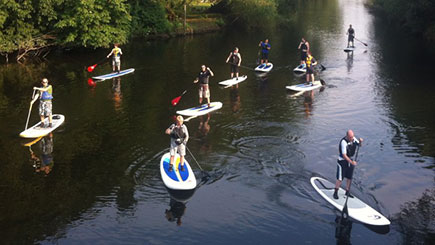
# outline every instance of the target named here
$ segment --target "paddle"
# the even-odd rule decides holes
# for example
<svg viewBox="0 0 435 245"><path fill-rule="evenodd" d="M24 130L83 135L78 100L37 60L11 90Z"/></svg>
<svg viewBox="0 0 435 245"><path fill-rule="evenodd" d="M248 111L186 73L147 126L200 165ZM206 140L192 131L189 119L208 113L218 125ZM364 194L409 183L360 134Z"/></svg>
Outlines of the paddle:
<svg viewBox="0 0 435 245"><path fill-rule="evenodd" d="M348 216L348 211L347 204L350 193L350 188L352 183L352 179L349 186L349 189L347 191L349 192L347 196L346 194L346 198L344 206L342 211L341 218L344 218L344 214L346 214L346 216L345 218L349 217ZM357 150L355 158L354 162L355 161L356 161L358 156L359 148L359 146L357 146Z"/></svg>
<svg viewBox="0 0 435 245"><path fill-rule="evenodd" d="M360 42L365 46L368 46L368 44L363 42L360 40L354 37L354 39Z"/></svg>
<svg viewBox="0 0 435 245"><path fill-rule="evenodd" d="M32 101L31 101L29 110L27 119L25 127L25 130L27 130L29 120L32 107L32 106L34 102L34 99L33 101L35 94L36 90L33 90L32 99Z"/></svg>
<svg viewBox="0 0 435 245"><path fill-rule="evenodd" d="M245 66L232 63L229 63L227 64L236 65L240 67L254 71L255 71L253 68Z"/></svg>
<svg viewBox="0 0 435 245"><path fill-rule="evenodd" d="M196 163L201 171L201 174L204 175L202 176L207 178L210 177L210 175L202 169L202 168L196 159L187 146L186 144L186 148Z"/></svg>
<svg viewBox="0 0 435 245"><path fill-rule="evenodd" d="M90 65L87 69L88 72L92 72L97 66L102 64L106 62L108 59L106 56L105 58L101 60L95 64L91 66Z"/></svg>
<svg viewBox="0 0 435 245"><path fill-rule="evenodd" d="M171 102L172 105L175 106L177 105L183 95L186 94L187 90L185 90L181 95L173 99Z"/></svg>

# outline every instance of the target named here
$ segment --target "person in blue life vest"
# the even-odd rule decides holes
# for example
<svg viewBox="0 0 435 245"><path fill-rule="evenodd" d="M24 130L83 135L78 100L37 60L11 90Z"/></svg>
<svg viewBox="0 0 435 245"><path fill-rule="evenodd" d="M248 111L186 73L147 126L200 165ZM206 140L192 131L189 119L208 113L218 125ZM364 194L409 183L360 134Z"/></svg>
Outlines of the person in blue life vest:
<svg viewBox="0 0 435 245"><path fill-rule="evenodd" d="M48 85L48 80L47 78L43 78L41 84L42 82L42 87L35 87L32 89L39 91L34 97L31 103L32 104L39 98L40 98L39 109L39 113L41 121L41 127L52 127L52 108L53 90L52 85ZM49 123L48 125L44 125L44 121L47 116L49 119Z"/></svg>
<svg viewBox="0 0 435 245"><path fill-rule="evenodd" d="M301 57L300 64L305 64L305 61L307 57L308 53L310 50L310 45L308 41L307 42L303 36L301 40L301 41L298 47L301 51Z"/></svg>
<svg viewBox="0 0 435 245"><path fill-rule="evenodd" d="M235 73L236 77L236 80L238 80L239 74L239 68L241 64L242 59L241 57L241 53L240 55L239 50L236 46L234 50L235 51L230 52L230 53L227 59L226 58L226 63L229 63L230 60L231 70L231 78L235 77L234 76Z"/></svg>
<svg viewBox="0 0 435 245"><path fill-rule="evenodd" d="M268 39L265 39L265 41L260 41L259 45L257 46L261 47L261 64L266 63L267 66L268 61L268 57L271 47L271 46Z"/></svg>
<svg viewBox="0 0 435 245"><path fill-rule="evenodd" d="M337 168L336 177L337 179L333 196L334 199L338 199L338 190L343 180L343 177L347 179L346 188L346 193L350 198L354 198L349 192L351 182L353 174L354 168L358 163L352 159L356 151L356 148L362 146L363 138L356 139L352 130L348 130L345 137L342 138L339 143L339 156L337 162Z"/></svg>
<svg viewBox="0 0 435 245"><path fill-rule="evenodd" d="M316 60L311 54L311 52L308 52L305 62L306 66L306 83L309 84L313 85L314 79L314 66L317 65L317 61Z"/></svg>
<svg viewBox="0 0 435 245"><path fill-rule="evenodd" d="M201 70L198 75L198 77L194 80L194 84L199 82L199 103L201 106L204 97L207 99L208 106L210 109L210 99L209 80L210 76L214 76L214 74L209 67L207 67L204 65L201 66Z"/></svg>
<svg viewBox="0 0 435 245"><path fill-rule="evenodd" d="M108 58L112 55L112 63L113 71L115 72L117 67L117 72L119 73L120 71L121 61L120 59L122 54L122 50L119 48L119 44L115 43L114 46L114 47L111 52L107 55L107 59Z"/></svg>
<svg viewBox="0 0 435 245"><path fill-rule="evenodd" d="M353 29L351 24L350 24L346 34L348 35L348 42L347 46L348 48L350 47L354 47L354 46L355 30ZM352 42L352 45L350 45L350 42Z"/></svg>
<svg viewBox="0 0 435 245"><path fill-rule="evenodd" d="M184 157L186 154L186 145L189 138L189 134L186 125L183 124L184 118L180 115L176 117L176 123L171 125L170 127L166 129L165 133L169 135L170 135L171 140L170 141L170 162L169 171L173 171L173 165L176 153L177 153L177 151L180 156L180 171L185 171L184 164Z"/></svg>

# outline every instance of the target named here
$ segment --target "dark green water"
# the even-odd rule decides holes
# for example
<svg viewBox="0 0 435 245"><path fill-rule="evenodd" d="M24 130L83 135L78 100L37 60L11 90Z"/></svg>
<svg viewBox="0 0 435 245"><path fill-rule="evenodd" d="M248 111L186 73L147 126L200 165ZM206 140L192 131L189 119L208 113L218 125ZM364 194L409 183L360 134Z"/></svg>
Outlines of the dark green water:
<svg viewBox="0 0 435 245"><path fill-rule="evenodd" d="M388 217L392 222L388 234L380 234L357 222L353 222L350 241L355 244L430 243L434 238L434 212L435 100L430 57L422 56L423 48L413 41L402 37L371 16L360 1L312 1L302 6L296 20L300 24L266 32L244 33L232 31L152 42L135 42L123 48L123 68L135 67L137 71L118 80L100 82L91 88L87 83L88 73L83 69L107 54L110 50L102 50L94 53L53 55L46 62L25 66L13 64L0 67L0 150L1 158L0 183L0 233L3 243L41 243L162 244L173 243L196 244L265 244L336 243L336 215L340 214L316 193L309 182L310 177L319 175L334 181L338 142L349 128L365 139L352 188L358 197ZM201 184L186 203L172 201L160 178L159 160L169 147L169 137L163 132L171 123L176 110L197 105L197 87L192 83L202 63L210 66L216 75L211 80L212 101L222 101L224 107L209 117L196 118L187 123L191 138L187 145L201 165L212 177L201 182L201 173L191 156L187 156ZM64 114L67 120L53 135L28 147L22 145L31 141L17 137L24 127L33 86L37 85L42 77L47 77L54 86L54 112ZM302 35L311 42L313 54L327 69L317 76L328 82L324 90L296 97L286 91L284 86L298 83L302 79L293 75L292 70L298 63L297 46ZM272 73L259 78L249 69L240 70L249 77L236 88L220 88L216 83L229 77L229 66L223 62L234 45L240 48L244 66L255 67L258 41L268 37L272 45L271 61L276 65ZM358 42L353 57L341 51L346 43L345 29L351 22L355 28L358 38L369 44L367 48ZM50 166L47 175L33 166L37 158L42 159L44 152L53 158L54 165ZM169 102L187 88L187 92L175 109ZM166 218L167 210L177 216L182 215L180 226ZM111 68L107 63L96 68L94 75L108 73ZM38 121L36 105L31 116L31 125ZM428 61L420 64L421 57Z"/></svg>

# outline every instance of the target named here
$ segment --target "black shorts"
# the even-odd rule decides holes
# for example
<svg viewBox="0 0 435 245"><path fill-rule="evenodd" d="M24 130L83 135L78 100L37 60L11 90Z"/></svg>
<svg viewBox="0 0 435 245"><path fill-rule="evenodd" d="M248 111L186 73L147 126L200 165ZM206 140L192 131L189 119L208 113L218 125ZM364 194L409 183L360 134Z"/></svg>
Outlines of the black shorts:
<svg viewBox="0 0 435 245"><path fill-rule="evenodd" d="M353 42L354 40L354 36L350 35L348 37L348 42Z"/></svg>
<svg viewBox="0 0 435 245"><path fill-rule="evenodd" d="M305 52L301 52L301 61L305 61L307 57L307 53Z"/></svg>
<svg viewBox="0 0 435 245"><path fill-rule="evenodd" d="M239 66L237 65L231 65L231 73L239 73Z"/></svg>
<svg viewBox="0 0 435 245"><path fill-rule="evenodd" d="M306 67L306 74L314 74L314 70L312 64L310 67Z"/></svg>
<svg viewBox="0 0 435 245"><path fill-rule="evenodd" d="M261 59L265 60L263 59L268 59L268 53L262 53L261 58Z"/></svg>
<svg viewBox="0 0 435 245"><path fill-rule="evenodd" d="M354 167L354 165L349 163L345 160L338 160L337 163L337 172L336 174L337 180L343 181L343 177L348 179L352 179L353 175Z"/></svg>

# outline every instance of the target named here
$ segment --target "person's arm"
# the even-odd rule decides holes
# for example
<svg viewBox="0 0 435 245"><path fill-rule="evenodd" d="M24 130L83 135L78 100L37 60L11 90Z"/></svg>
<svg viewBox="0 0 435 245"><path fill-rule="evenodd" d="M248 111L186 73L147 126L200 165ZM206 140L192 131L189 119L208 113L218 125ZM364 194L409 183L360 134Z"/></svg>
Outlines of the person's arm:
<svg viewBox="0 0 435 245"><path fill-rule="evenodd" d="M165 133L169 135L170 135L174 127L174 125L171 125L170 127L165 130Z"/></svg>
<svg viewBox="0 0 435 245"><path fill-rule="evenodd" d="M354 161L347 156L347 143L343 140L340 145L343 158L349 163L353 165L356 165L357 164L356 161Z"/></svg>
<svg viewBox="0 0 435 245"><path fill-rule="evenodd" d="M192 82L197 83L198 83L199 79L199 74L197 78L196 76L196 79Z"/></svg>
<svg viewBox="0 0 435 245"><path fill-rule="evenodd" d="M185 139L184 137L183 143L186 145L189 139L189 134L186 126L183 124L183 130L185 134Z"/></svg>
<svg viewBox="0 0 435 245"><path fill-rule="evenodd" d="M119 49L119 53L122 55L123 55L122 51L123 50Z"/></svg>
<svg viewBox="0 0 435 245"><path fill-rule="evenodd" d="M261 47L261 46L263 42L261 40L258 46Z"/></svg>
<svg viewBox="0 0 435 245"><path fill-rule="evenodd" d="M207 69L210 73L211 76L214 76L214 73L212 71L208 66Z"/></svg>
<svg viewBox="0 0 435 245"><path fill-rule="evenodd" d="M318 64L316 59L314 57L312 58L313 62L312 65L314 66Z"/></svg>
<svg viewBox="0 0 435 245"><path fill-rule="evenodd" d="M227 64L232 54L232 52L230 52L230 53L227 59L226 58L226 62Z"/></svg>
<svg viewBox="0 0 435 245"><path fill-rule="evenodd" d="M299 43L298 49L301 49L302 42L300 42L300 45Z"/></svg>
<svg viewBox="0 0 435 245"><path fill-rule="evenodd" d="M307 49L307 53L311 52L310 51L310 46L309 42L306 42Z"/></svg>
<svg viewBox="0 0 435 245"><path fill-rule="evenodd" d="M33 104L39 97L39 92L35 94L34 98L31 99L33 100L29 103Z"/></svg>
<svg viewBox="0 0 435 245"><path fill-rule="evenodd" d="M111 51L107 56L108 59L113 53L113 48Z"/></svg>
<svg viewBox="0 0 435 245"><path fill-rule="evenodd" d="M240 66L242 59L241 55L239 52L238 55L239 59L238 66Z"/></svg>

